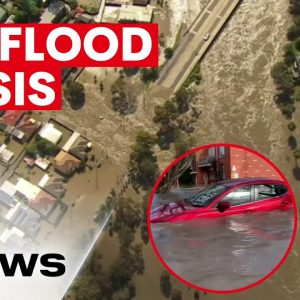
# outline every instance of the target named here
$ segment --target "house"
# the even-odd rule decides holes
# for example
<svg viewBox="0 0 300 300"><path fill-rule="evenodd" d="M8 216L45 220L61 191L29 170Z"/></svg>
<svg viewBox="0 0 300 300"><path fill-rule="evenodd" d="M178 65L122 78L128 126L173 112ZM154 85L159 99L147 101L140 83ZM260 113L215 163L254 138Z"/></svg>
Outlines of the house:
<svg viewBox="0 0 300 300"><path fill-rule="evenodd" d="M62 148L65 152L68 152L78 158L82 161L86 161L87 159L87 152L89 149L88 144L89 144L88 140L81 136L78 132L74 132L72 135Z"/></svg>
<svg viewBox="0 0 300 300"><path fill-rule="evenodd" d="M195 185L206 185L214 183L221 180L228 179L251 177L264 177L277 179L281 179L280 175L265 161L257 155L243 149L232 147L221 147L212 147L195 152L193 158L191 175L195 176Z"/></svg>
<svg viewBox="0 0 300 300"><path fill-rule="evenodd" d="M119 16L119 22L122 23L132 22L143 23L150 23L152 22L153 12L153 8L152 6L148 6L144 7L132 5L122 5L120 9Z"/></svg>
<svg viewBox="0 0 300 300"><path fill-rule="evenodd" d="M62 132L55 128L55 125L51 123L46 123L41 129L38 134L39 134L39 136L53 143L53 144L57 144L61 139L63 134Z"/></svg>
<svg viewBox="0 0 300 300"><path fill-rule="evenodd" d="M66 186L64 182L64 178L58 175L56 175L51 177L47 174L44 174L44 175L40 181L39 180L38 186L53 196L58 199L62 197L63 197L64 194L66 190Z"/></svg>
<svg viewBox="0 0 300 300"><path fill-rule="evenodd" d="M0 161L1 161L6 164L8 164L11 160L13 158L14 154L13 152L7 149L7 145L5 144L1 144L0 147Z"/></svg>
<svg viewBox="0 0 300 300"><path fill-rule="evenodd" d="M128 4L126 5L130 4L131 1L129 0L105 0L105 3L106 5L117 6L125 5Z"/></svg>
<svg viewBox="0 0 300 300"><path fill-rule="evenodd" d="M20 193L26 197L29 202L35 199L41 191L41 189L37 186L28 181L21 177L19 178L18 178L17 182L15 185L16 190Z"/></svg>
<svg viewBox="0 0 300 300"><path fill-rule="evenodd" d="M55 0L53 1L51 1L49 5L44 11L40 18L40 22L38 23L54 23L56 22L64 16L66 12L66 5L63 1Z"/></svg>
<svg viewBox="0 0 300 300"><path fill-rule="evenodd" d="M14 207L17 203L17 202L14 198L14 196L16 192L16 190L13 184L8 181L5 181L0 188L0 203L4 205L6 207Z"/></svg>
<svg viewBox="0 0 300 300"><path fill-rule="evenodd" d="M57 171L64 175L72 175L81 165L81 160L72 155L62 150L56 155L55 160L54 166Z"/></svg>
<svg viewBox="0 0 300 300"><path fill-rule="evenodd" d="M23 143L29 141L32 137L37 131L40 127L41 126L41 122L39 122L34 119L30 116L25 114L13 130L12 135L18 140Z"/></svg>
<svg viewBox="0 0 300 300"><path fill-rule="evenodd" d="M33 209L38 212L43 216L46 217L50 214L53 209L55 205L57 200L53 196L46 192L42 190L41 190L35 198L30 200L29 202L29 206Z"/></svg>
<svg viewBox="0 0 300 300"><path fill-rule="evenodd" d="M15 110L6 110L0 119L0 129L9 133L11 133L14 128L18 123L24 114L24 112L23 111Z"/></svg>
<svg viewBox="0 0 300 300"><path fill-rule="evenodd" d="M27 235L32 238L36 236L39 230L41 225L40 224L41 218L39 214L23 204L19 202L14 206L14 207L9 210L5 216L6 221L8 222L22 231Z"/></svg>

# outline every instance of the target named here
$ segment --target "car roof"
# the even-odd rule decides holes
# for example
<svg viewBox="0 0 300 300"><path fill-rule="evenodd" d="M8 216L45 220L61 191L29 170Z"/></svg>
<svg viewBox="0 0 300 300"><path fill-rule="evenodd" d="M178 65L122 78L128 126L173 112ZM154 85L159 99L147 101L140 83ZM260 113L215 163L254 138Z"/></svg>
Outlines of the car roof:
<svg viewBox="0 0 300 300"><path fill-rule="evenodd" d="M258 177L251 177L247 178L243 178L231 179L220 181L217 183L227 186L233 186L241 184L255 184L263 182L263 183L278 184L286 184L281 180L268 178Z"/></svg>

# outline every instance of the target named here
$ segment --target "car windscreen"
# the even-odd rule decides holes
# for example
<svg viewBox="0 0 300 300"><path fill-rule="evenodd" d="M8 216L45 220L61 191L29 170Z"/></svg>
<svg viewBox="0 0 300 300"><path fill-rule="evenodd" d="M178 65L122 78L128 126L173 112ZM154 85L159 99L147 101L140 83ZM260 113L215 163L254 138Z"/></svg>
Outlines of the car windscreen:
<svg viewBox="0 0 300 300"><path fill-rule="evenodd" d="M215 184L213 185L208 187L196 194L188 198L183 199L188 205L196 207L206 207L220 195L228 189L228 187L224 185L220 184Z"/></svg>

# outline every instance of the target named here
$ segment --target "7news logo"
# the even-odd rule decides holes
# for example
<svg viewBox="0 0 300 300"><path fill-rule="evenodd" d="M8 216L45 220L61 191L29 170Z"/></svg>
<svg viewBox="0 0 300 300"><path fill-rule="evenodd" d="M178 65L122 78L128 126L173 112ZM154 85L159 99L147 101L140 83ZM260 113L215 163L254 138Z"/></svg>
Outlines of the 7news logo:
<svg viewBox="0 0 300 300"><path fill-rule="evenodd" d="M0 253L0 278L3 274L6 277L14 277L18 268L20 269L22 276L27 277L31 277L33 274L38 262L39 254L31 254L29 258L28 262L26 262L24 255L19 253L13 255L11 262L9 262L6 254ZM65 266L62 261L65 261L65 257L63 255L54 253L47 254L41 255L39 260L41 265L40 272L43 276L50 277L58 277L64 275L66 270Z"/></svg>

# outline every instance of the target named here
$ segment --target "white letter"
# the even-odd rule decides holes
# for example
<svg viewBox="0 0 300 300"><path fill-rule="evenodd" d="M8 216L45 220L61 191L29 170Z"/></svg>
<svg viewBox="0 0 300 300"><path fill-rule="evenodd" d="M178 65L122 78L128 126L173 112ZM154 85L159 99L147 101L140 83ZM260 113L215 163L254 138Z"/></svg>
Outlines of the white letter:
<svg viewBox="0 0 300 300"><path fill-rule="evenodd" d="M24 72L16 72L15 75L15 105L18 106L24 106Z"/></svg>
<svg viewBox="0 0 300 300"><path fill-rule="evenodd" d="M43 84L39 83L39 79L44 79L47 83L56 81L55 80L55 79L50 73L46 72L37 72L33 74L32 74L29 81L31 88L35 89L35 90L44 94L45 94L45 98L39 98L37 94L33 94L28 97L31 103L32 103L38 106L46 106L51 104L55 99L55 93L53 89Z"/></svg>
<svg viewBox="0 0 300 300"><path fill-rule="evenodd" d="M21 35L21 28L19 27L5 27L0 29L1 30L0 35L0 41L1 49L0 56L0 60L5 61L9 61L10 59L10 49L13 48L20 48L20 41L18 40L11 40L10 37L16 35Z"/></svg>
<svg viewBox="0 0 300 300"><path fill-rule="evenodd" d="M11 95L11 94L8 88L5 87L0 85L0 106L5 105L10 101ZM0 72L0 82L4 83L9 82L11 81L9 76L6 73Z"/></svg>
<svg viewBox="0 0 300 300"><path fill-rule="evenodd" d="M92 59L96 61L106 61L112 58L116 53L118 49L118 39L116 35L111 29L104 27L96 27L98 28L91 29L86 35L84 41L84 48L87 55ZM109 47L106 52L100 53L95 51L93 47L93 42L95 38L96 37L100 35L102 35L106 37L109 41Z"/></svg>
<svg viewBox="0 0 300 300"><path fill-rule="evenodd" d="M59 27L50 32L47 39L46 46L47 44L47 49L51 57L59 61L69 61L73 59L77 56L80 51L81 45L81 41L80 37L76 31L70 28L66 27ZM56 42L57 38L64 35L69 37L72 41L72 45L71 49L67 52L59 52L56 47Z"/></svg>
<svg viewBox="0 0 300 300"><path fill-rule="evenodd" d="M147 58L151 51L152 47L152 40L150 35L145 29L141 28L134 27L130 27L128 28L124 28L123 31L123 60L126 61L138 61ZM132 50L132 36L139 36L142 40L142 48L139 52L133 53Z"/></svg>
<svg viewBox="0 0 300 300"><path fill-rule="evenodd" d="M43 61L44 59L44 53L39 53L35 52L35 39L34 32L35 34L34 28L25 28L25 35L26 39L25 43L26 51L25 50L26 56L26 60L29 61Z"/></svg>

